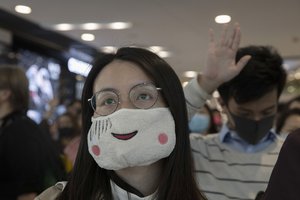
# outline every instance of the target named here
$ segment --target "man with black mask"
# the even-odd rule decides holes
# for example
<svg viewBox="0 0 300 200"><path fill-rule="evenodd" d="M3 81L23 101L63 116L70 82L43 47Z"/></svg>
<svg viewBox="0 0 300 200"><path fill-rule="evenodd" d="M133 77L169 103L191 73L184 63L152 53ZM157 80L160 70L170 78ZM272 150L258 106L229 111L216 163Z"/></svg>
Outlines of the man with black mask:
<svg viewBox="0 0 300 200"><path fill-rule="evenodd" d="M191 140L192 149L194 157L196 174L202 190L209 199L218 200L241 199L255 199L258 193L266 189L272 170L283 142L272 129L278 104L279 97L283 90L286 80L286 73L282 66L283 62L281 57L273 48L264 46L248 46L238 50L235 58L236 62L246 55L250 55L251 59L237 76L219 86L218 90L223 111L228 116L228 122L224 124L219 134L215 134L207 136L194 136ZM201 106L210 95L211 91L206 91L204 87L198 86L193 86L191 82L185 89L187 102L190 102L189 114L192 115L191 108Z"/></svg>

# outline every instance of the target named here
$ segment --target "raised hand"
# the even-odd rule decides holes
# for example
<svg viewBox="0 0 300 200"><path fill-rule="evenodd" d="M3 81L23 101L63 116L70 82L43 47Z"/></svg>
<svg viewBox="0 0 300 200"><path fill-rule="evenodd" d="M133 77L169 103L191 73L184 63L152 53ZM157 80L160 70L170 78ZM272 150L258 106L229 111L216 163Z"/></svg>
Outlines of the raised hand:
<svg viewBox="0 0 300 200"><path fill-rule="evenodd" d="M247 63L250 60L251 56L245 56L241 58L237 63L235 60L236 54L239 47L241 36L240 27L237 23L234 25L234 29L230 34L228 30L228 25L224 25L221 35L220 41L216 41L214 34L212 30L210 30L210 39L207 58L206 65L203 70L201 76L198 76L198 81L202 88L209 93L213 92L217 87L223 83L228 81L235 77L243 68Z"/></svg>

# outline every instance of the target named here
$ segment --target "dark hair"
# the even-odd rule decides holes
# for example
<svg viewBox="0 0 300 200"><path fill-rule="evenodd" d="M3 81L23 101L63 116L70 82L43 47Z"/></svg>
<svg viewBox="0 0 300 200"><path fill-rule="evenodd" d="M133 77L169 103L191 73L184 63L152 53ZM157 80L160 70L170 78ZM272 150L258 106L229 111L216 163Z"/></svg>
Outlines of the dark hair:
<svg viewBox="0 0 300 200"><path fill-rule="evenodd" d="M29 85L28 80L25 73L20 67L14 66L4 65L6 66L0 66L0 89L7 89L11 91L10 99L10 103L14 111L21 111L25 112L28 110L29 102Z"/></svg>
<svg viewBox="0 0 300 200"><path fill-rule="evenodd" d="M66 200L100 199L111 200L112 198L109 175L110 171L99 167L88 152L87 137L88 132L91 125L91 118L94 113L87 100L93 95L93 85L96 77L106 65L115 60L120 60L132 62L142 68L146 73L152 77L156 85L162 89L162 95L172 114L175 122L176 130L176 145L169 157L165 159L164 171L158 189L157 200L187 200L204 199L196 185L193 174L193 166L188 131L188 121L184 95L180 81L174 71L165 61L155 54L145 49L128 47L124 47L119 49L115 54L111 54L105 55L96 60L86 80L82 95L83 125L83 133L77 158L75 163L74 170L68 183L60 198Z"/></svg>
<svg viewBox="0 0 300 200"><path fill-rule="evenodd" d="M291 116L293 115L297 115L300 116L300 109L298 108L294 108L296 109L288 109L284 111L280 114L276 123L276 133L280 134L284 125L285 125L286 120Z"/></svg>
<svg viewBox="0 0 300 200"><path fill-rule="evenodd" d="M241 58L246 55L250 55L252 57L241 72L236 77L229 81L221 85L218 89L221 97L225 104L228 104L228 102L231 97L238 103L244 103L252 101L258 99L262 97L267 93L273 90L273 89L277 89L278 99L282 92L285 85L286 79L286 73L282 65L283 61L281 57L274 48L266 46L247 46L249 47L240 48L237 53L236 58L236 62Z"/></svg>

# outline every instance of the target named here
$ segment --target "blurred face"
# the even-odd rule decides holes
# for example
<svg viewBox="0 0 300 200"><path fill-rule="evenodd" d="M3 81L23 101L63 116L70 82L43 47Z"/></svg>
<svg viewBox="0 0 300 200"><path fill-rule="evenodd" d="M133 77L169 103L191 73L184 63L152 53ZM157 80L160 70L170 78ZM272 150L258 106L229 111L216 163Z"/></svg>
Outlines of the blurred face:
<svg viewBox="0 0 300 200"><path fill-rule="evenodd" d="M57 120L57 124L58 128L64 128L69 127L67 128L73 127L73 123L71 118L68 116L62 115L64 116L60 116Z"/></svg>
<svg viewBox="0 0 300 200"><path fill-rule="evenodd" d="M297 129L300 128L300 116L298 115L292 115L290 116L289 116L286 120L281 132L284 133L288 133L292 132Z"/></svg>
<svg viewBox="0 0 300 200"><path fill-rule="evenodd" d="M76 102L68 108L68 112L72 114L73 116L77 116L80 115L81 111L81 103L80 102Z"/></svg>
<svg viewBox="0 0 300 200"><path fill-rule="evenodd" d="M232 98L228 101L228 106L224 108L225 111L229 119L229 124L233 129L235 126L234 122L230 114L231 113L237 116L257 121L261 120L265 118L276 114L277 110L277 105L278 101L277 94L277 90L275 89L273 90L257 100L241 104L236 103L236 101Z"/></svg>
<svg viewBox="0 0 300 200"><path fill-rule="evenodd" d="M130 62L125 61L115 60L106 66L95 79L93 91L95 93L101 90L113 90L117 92L119 96L120 103L116 110L123 108L127 108L132 109L136 108L130 100L129 95L130 90L135 86L139 84L146 83L153 83L153 80L141 69L136 65ZM159 92L157 102L151 108L160 107L167 107L163 100ZM146 96L140 98L148 98ZM110 101L106 103L111 103Z"/></svg>

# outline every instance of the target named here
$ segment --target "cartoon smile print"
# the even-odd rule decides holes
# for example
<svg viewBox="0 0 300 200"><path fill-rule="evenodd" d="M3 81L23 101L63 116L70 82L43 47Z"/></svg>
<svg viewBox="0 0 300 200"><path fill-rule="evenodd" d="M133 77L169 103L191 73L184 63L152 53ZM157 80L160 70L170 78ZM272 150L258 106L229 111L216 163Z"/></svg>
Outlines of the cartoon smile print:
<svg viewBox="0 0 300 200"><path fill-rule="evenodd" d="M114 137L120 140L128 140L134 137L138 132L137 129L136 131L129 133L121 134L113 133L113 132L111 133L113 137Z"/></svg>

